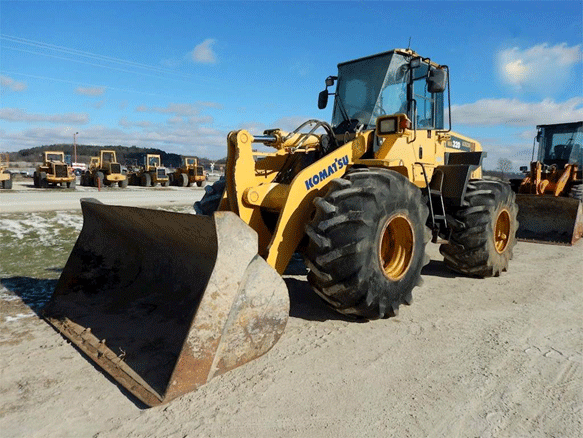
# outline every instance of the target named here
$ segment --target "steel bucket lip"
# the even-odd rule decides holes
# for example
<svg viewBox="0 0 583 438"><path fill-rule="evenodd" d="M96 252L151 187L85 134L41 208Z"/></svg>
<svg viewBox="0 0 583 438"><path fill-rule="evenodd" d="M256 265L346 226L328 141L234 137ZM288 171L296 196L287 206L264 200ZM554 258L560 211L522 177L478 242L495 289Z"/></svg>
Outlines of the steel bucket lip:
<svg viewBox="0 0 583 438"><path fill-rule="evenodd" d="M517 233L517 239L521 241L565 245L573 245L583 236L583 211L581 201L570 197L557 197L549 195L516 194L516 202L519 208L518 217L519 227Z"/></svg>

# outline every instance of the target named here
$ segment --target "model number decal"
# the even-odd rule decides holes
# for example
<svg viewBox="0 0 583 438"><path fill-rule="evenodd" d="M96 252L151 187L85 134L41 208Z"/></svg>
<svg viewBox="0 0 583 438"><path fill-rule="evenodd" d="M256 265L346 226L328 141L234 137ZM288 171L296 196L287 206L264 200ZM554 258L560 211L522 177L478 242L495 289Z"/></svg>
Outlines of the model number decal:
<svg viewBox="0 0 583 438"><path fill-rule="evenodd" d="M475 146L473 142L469 142L457 137L452 136L450 140L448 140L446 145L447 147L459 150L468 151L468 152L473 150L474 146Z"/></svg>
<svg viewBox="0 0 583 438"><path fill-rule="evenodd" d="M323 169L306 180L305 181L306 189L309 190L313 188L313 187L334 174L349 164L348 154L343 157L338 158L330 165L326 168Z"/></svg>

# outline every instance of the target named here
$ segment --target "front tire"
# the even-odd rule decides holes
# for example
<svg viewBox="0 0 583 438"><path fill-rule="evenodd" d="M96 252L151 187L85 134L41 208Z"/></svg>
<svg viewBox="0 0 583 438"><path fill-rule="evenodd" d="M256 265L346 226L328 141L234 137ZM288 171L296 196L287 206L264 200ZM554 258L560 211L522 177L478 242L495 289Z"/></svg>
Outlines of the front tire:
<svg viewBox="0 0 583 438"><path fill-rule="evenodd" d="M141 175L140 185L144 187L148 187L152 186L152 184L151 177L149 173L145 173Z"/></svg>
<svg viewBox="0 0 583 438"><path fill-rule="evenodd" d="M412 289L421 283L420 273L423 266L429 262L429 257L425 255L425 247L431 235L425 225L428 215L428 208L422 200L421 192L408 179L396 172L383 169L357 169L338 179L332 181L325 197L315 199L316 214L306 228L309 241L306 253L306 263L310 269L308 280L317 294L339 313L369 319L385 318L396 314L401 304L409 304L412 299Z"/></svg>
<svg viewBox="0 0 583 438"><path fill-rule="evenodd" d="M452 234L449 243L440 246L440 252L444 257L445 264L452 270L468 275L479 277L499 276L501 272L506 271L516 242L516 232L518 228L517 214L518 208L515 202L515 195L508 184L501 181L491 180L472 180L468 185L463 205L453 211L451 224L452 228Z"/></svg>

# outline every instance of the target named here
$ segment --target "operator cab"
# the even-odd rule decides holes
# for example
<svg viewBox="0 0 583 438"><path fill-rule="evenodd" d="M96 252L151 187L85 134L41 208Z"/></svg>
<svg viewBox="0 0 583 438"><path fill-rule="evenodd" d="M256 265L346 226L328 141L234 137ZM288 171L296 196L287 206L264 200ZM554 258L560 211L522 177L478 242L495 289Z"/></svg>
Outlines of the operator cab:
<svg viewBox="0 0 583 438"><path fill-rule="evenodd" d="M576 164L580 167L583 167L583 121L578 122L536 126L538 130L536 138L539 144L537 160L548 166L555 165L561 169L567 164Z"/></svg>
<svg viewBox="0 0 583 438"><path fill-rule="evenodd" d="M392 51L382 53L338 64L338 76L331 76L326 79L326 89L319 94L318 105L321 110L327 106L328 95L334 95L335 99L332 117L332 127L336 135L359 130L374 129L378 116L397 114L406 114L413 124L412 129L444 129L444 100L443 93L445 89L447 67L437 65L426 58L422 58L413 51L396 49ZM328 87L333 85L337 80L336 91L332 93L328 92Z"/></svg>

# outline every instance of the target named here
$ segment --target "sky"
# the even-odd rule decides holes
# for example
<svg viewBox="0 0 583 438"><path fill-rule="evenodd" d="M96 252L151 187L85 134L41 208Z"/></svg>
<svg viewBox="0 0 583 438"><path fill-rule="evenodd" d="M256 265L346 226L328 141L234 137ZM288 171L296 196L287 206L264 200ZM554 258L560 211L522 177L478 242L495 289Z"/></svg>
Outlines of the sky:
<svg viewBox="0 0 583 438"><path fill-rule="evenodd" d="M310 117L330 121L332 104L326 110L317 110L317 98L327 76L337 74L337 63L397 48L409 47L440 64L449 65L453 130L481 142L488 155L483 167L494 171L500 158L510 159L515 170L530 161L536 124L583 120L582 1L449 2L445 1L241 2L157 1L0 1L0 151L13 151L43 145L66 143L82 144L151 147L180 154L219 159L226 156L226 138L229 131L244 128L257 135L269 128L291 130Z"/></svg>

